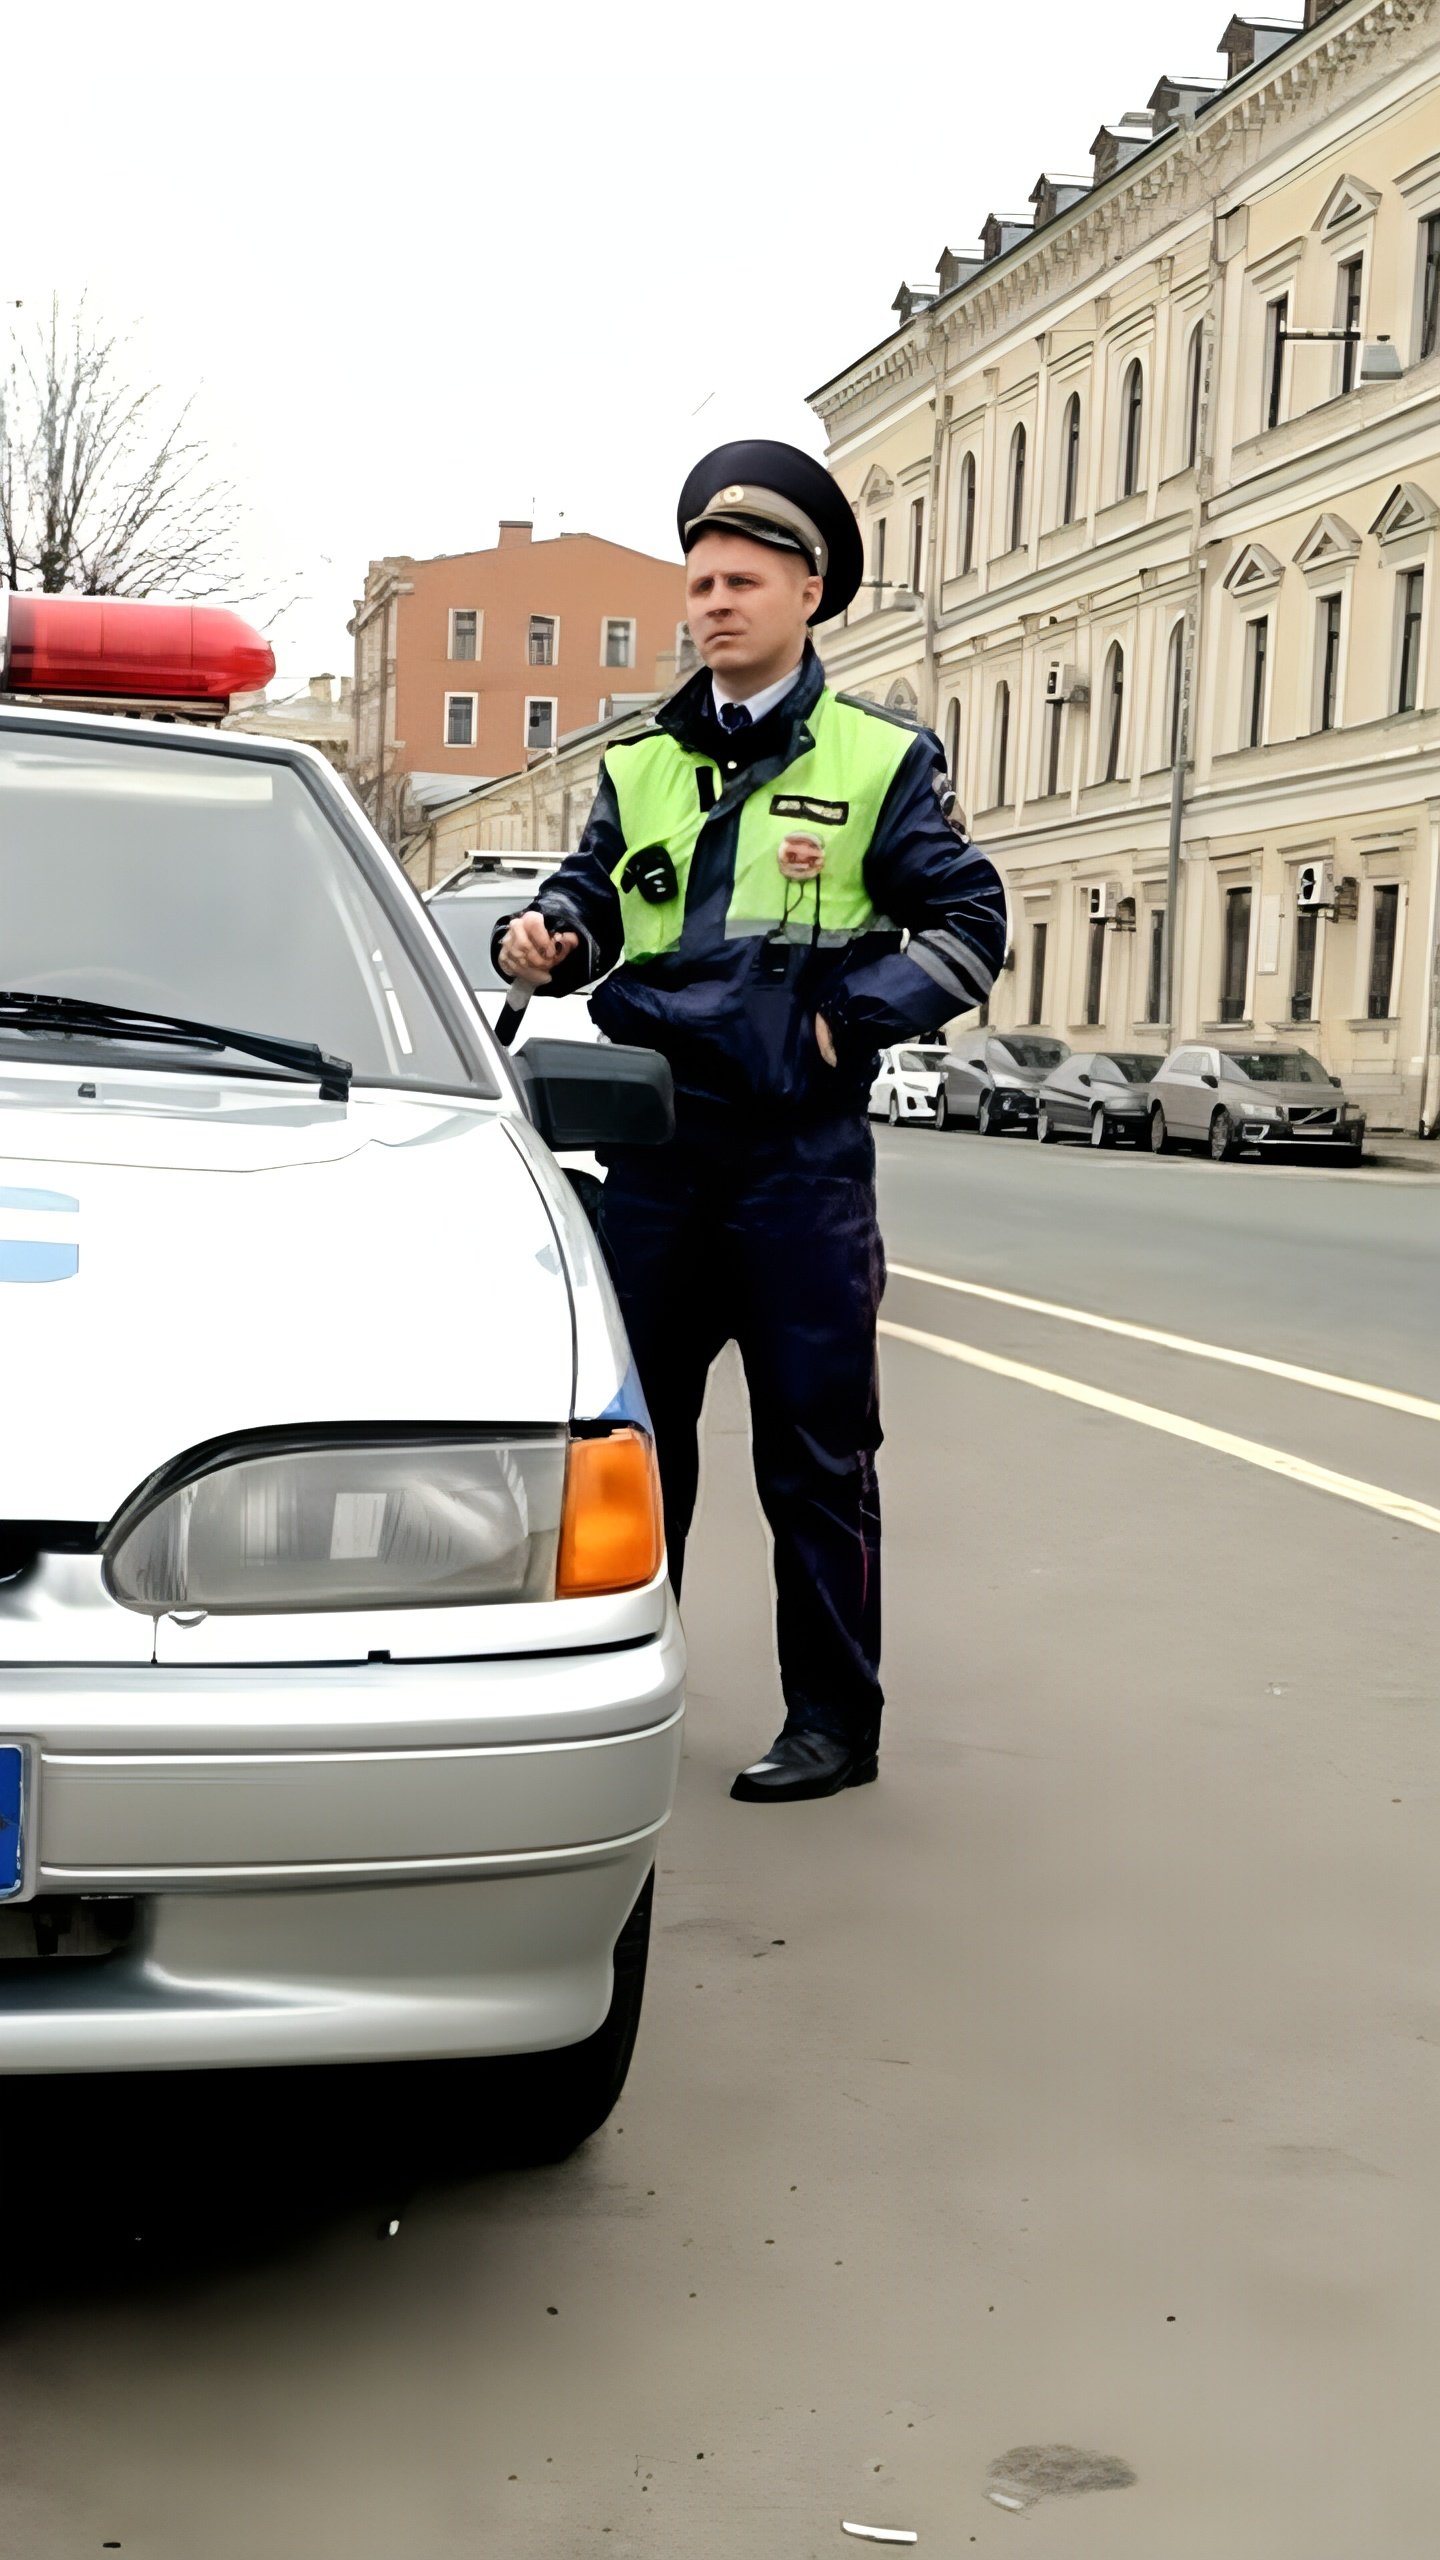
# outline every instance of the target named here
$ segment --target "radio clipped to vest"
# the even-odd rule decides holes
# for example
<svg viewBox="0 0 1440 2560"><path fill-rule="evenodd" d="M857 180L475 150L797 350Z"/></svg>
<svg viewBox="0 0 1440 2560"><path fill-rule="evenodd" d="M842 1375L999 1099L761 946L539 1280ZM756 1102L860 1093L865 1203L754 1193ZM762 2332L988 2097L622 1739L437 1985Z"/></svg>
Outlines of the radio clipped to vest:
<svg viewBox="0 0 1440 2560"><path fill-rule="evenodd" d="M679 883L673 859L665 844L657 843L641 849L631 855L621 874L619 885L622 892L636 891L650 905L665 905L677 896Z"/></svg>

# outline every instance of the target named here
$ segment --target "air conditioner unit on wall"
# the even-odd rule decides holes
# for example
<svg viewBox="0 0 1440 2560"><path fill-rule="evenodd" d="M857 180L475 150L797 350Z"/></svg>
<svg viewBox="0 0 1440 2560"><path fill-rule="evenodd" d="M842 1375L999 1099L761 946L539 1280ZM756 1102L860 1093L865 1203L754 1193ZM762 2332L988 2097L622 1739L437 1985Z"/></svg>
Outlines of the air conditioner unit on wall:
<svg viewBox="0 0 1440 2560"><path fill-rule="evenodd" d="M1327 858L1300 866L1297 876L1296 902L1298 911L1304 912L1332 907L1335 902L1334 862Z"/></svg>
<svg viewBox="0 0 1440 2560"><path fill-rule="evenodd" d="M1075 666L1057 659L1049 662L1046 672L1045 698L1048 703L1065 704L1086 704L1089 699L1089 687Z"/></svg>
<svg viewBox="0 0 1440 2560"><path fill-rule="evenodd" d="M1118 914L1121 898L1121 884L1114 879L1090 884L1088 891L1088 912L1090 921L1113 922Z"/></svg>

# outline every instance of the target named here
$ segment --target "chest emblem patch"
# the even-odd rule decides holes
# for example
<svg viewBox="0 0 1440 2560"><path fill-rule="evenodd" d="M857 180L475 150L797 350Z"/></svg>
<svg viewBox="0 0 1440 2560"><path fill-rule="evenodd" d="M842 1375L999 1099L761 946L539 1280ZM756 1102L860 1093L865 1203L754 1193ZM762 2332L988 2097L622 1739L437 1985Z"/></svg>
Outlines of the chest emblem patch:
<svg viewBox="0 0 1440 2560"><path fill-rule="evenodd" d="M792 794L780 794L771 798L771 813L776 816L806 818L818 824L841 826L847 822L850 812L849 802L827 800Z"/></svg>

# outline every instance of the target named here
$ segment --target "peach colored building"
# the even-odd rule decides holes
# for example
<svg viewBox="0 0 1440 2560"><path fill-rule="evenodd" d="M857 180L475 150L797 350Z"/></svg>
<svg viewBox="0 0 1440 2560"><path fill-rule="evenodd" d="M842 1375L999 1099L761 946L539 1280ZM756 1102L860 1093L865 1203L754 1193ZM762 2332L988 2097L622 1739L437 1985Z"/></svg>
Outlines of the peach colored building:
<svg viewBox="0 0 1440 2560"><path fill-rule="evenodd" d="M576 533L536 542L528 521L501 521L496 547L429 559L390 557L371 563L350 629L355 640L353 785L387 839L398 841L410 810L488 779L513 773L569 735L672 684L684 608L684 568L594 535Z"/></svg>

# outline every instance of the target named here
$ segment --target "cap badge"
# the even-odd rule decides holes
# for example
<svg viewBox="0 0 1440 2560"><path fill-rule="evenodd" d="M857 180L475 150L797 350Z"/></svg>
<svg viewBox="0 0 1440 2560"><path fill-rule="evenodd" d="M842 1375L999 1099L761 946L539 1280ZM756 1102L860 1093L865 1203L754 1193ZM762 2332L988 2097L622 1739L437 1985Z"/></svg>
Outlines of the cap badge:
<svg viewBox="0 0 1440 2560"><path fill-rule="evenodd" d="M733 484L720 492L722 504L737 504L743 502L747 494L744 486Z"/></svg>

